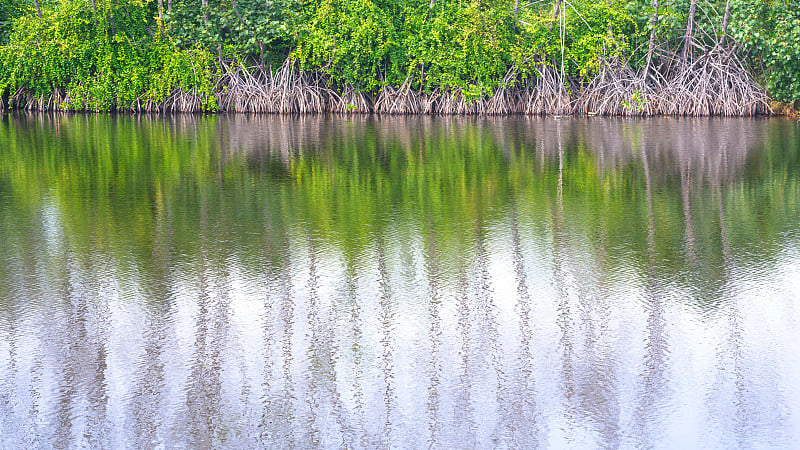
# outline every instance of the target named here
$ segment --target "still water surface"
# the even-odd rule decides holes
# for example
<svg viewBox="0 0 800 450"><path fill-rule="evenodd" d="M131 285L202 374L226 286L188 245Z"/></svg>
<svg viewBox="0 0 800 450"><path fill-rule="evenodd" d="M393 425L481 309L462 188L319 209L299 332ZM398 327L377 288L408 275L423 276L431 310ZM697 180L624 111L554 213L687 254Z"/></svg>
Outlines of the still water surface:
<svg viewBox="0 0 800 450"><path fill-rule="evenodd" d="M205 116L149 117L0 115L0 448L169 448L340 447L447 448L792 447L800 440L800 125L793 121L724 119L592 120L420 118L372 118Z"/></svg>

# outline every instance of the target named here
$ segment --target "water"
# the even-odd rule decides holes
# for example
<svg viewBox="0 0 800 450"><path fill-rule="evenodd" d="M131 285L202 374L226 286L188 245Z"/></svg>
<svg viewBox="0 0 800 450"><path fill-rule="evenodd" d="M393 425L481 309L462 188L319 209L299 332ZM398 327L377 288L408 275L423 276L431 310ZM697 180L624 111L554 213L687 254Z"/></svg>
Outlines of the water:
<svg viewBox="0 0 800 450"><path fill-rule="evenodd" d="M793 447L800 441L800 156L800 125L788 120L711 119L589 120L423 118L187 116L168 117L0 115L0 447L186 448L321 447L465 448Z"/></svg>

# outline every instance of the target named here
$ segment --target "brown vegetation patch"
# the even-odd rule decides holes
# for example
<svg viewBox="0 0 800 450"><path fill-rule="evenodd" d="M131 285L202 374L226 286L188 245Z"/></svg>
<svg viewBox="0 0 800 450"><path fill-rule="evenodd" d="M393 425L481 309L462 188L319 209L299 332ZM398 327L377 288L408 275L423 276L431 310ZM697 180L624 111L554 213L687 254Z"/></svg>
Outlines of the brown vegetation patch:
<svg viewBox="0 0 800 450"><path fill-rule="evenodd" d="M774 113L774 114L784 116L795 118L800 120L800 111L793 104L775 101L771 102L771 107Z"/></svg>

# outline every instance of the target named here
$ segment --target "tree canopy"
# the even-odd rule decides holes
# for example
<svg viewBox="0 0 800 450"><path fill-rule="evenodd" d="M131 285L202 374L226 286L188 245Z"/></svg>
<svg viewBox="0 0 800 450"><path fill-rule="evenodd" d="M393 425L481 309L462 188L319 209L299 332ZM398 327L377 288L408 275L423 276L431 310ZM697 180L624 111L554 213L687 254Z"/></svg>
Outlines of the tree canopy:
<svg viewBox="0 0 800 450"><path fill-rule="evenodd" d="M29 105L82 110L142 109L142 105L163 102L177 91L191 95L171 102L187 101L186 109L217 110L215 97L230 87L219 81L228 67L259 67L272 74L287 60L302 71L324 74L324 85L337 92L347 88L372 95L387 87L425 93L456 92L467 101L491 96L499 89L521 84L550 70L567 96L584 88L611 67L615 73L636 73L645 87L678 73L678 69L707 54L720 54L715 61L724 63L733 53L742 59L746 71L768 88L773 99L800 101L800 3L796 0L572 0L533 1L501 0L6 0L0 3L0 90L6 98L24 96ZM648 89L638 87L629 89L626 106L634 110Z"/></svg>

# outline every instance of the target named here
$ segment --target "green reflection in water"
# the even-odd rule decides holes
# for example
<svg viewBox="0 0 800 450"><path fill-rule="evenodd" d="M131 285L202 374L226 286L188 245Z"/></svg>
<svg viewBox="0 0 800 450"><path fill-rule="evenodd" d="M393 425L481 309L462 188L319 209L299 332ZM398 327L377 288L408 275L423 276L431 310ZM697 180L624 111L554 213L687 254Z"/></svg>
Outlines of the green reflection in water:
<svg viewBox="0 0 800 450"><path fill-rule="evenodd" d="M495 229L506 229L519 217L523 239L540 243L541 252L571 260L588 278L613 278L615 273L634 271L639 280L652 273L660 283L681 285L697 300L717 298L733 263L767 268L789 241L796 244L800 203L800 126L786 120L701 119L593 120L414 118L374 118L203 116L146 117L77 115L73 116L5 115L0 122L0 203L3 244L29 248L50 242L43 216L54 209L75 254L103 251L119 264L166 283L166 262L196 261L200 254L218 268L234 257L244 269L259 272L267 265L279 271L288 264L287 237L305 234L315 242L338 250L351 267L375 245L375 237L412 242L417 234L432 233L443 282L456 284L464 259L475 259L476 243ZM4 263L0 278L13 277Z"/></svg>

